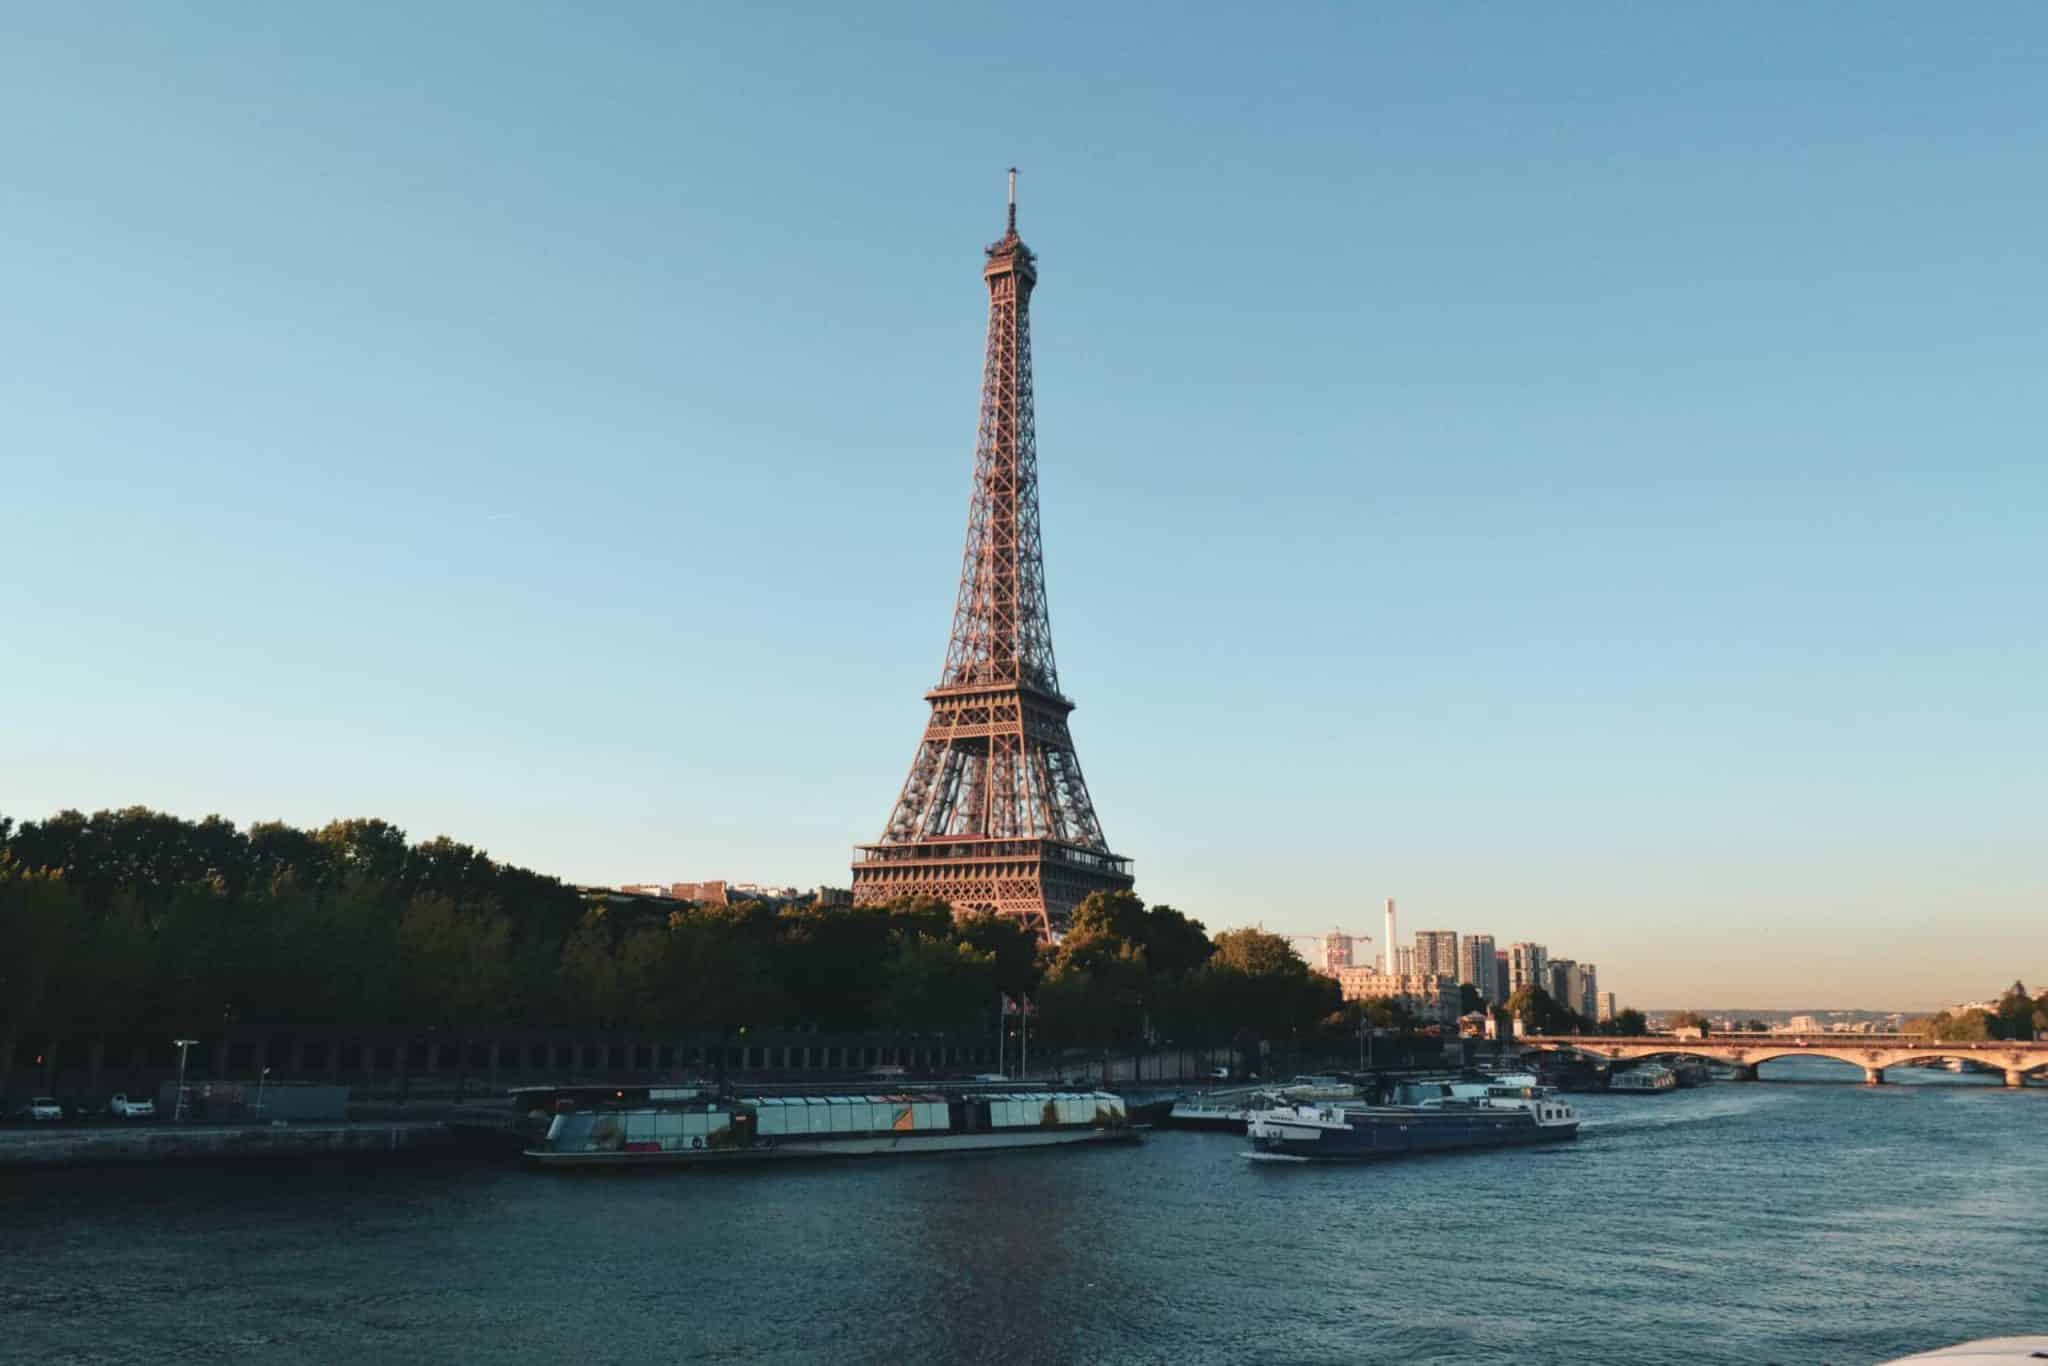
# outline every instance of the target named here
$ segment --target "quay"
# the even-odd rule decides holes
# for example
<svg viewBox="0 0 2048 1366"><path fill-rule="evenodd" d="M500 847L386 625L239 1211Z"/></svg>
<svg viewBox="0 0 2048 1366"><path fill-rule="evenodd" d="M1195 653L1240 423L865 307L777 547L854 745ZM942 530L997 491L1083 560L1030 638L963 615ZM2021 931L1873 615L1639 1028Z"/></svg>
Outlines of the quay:
<svg viewBox="0 0 2048 1366"><path fill-rule="evenodd" d="M385 1157L452 1151L457 1138L440 1119L367 1122L296 1123L259 1126L214 1124L139 1124L0 1131L0 1170L80 1165L220 1162L337 1157Z"/></svg>
<svg viewBox="0 0 2048 1366"><path fill-rule="evenodd" d="M2007 1087L2025 1087L2029 1074L2048 1070L2048 1041L1937 1041L1915 1034L1866 1034L1769 1035L1744 1032L1685 1037L1677 1035L1627 1036L1521 1036L1511 1043L1525 1053L1574 1052L1611 1062L1669 1056L1698 1058L1732 1066L1737 1080L1755 1081L1759 1064L1794 1057L1824 1057L1863 1069L1866 1084L1884 1084L1886 1068L1922 1065L1957 1058L2002 1070Z"/></svg>

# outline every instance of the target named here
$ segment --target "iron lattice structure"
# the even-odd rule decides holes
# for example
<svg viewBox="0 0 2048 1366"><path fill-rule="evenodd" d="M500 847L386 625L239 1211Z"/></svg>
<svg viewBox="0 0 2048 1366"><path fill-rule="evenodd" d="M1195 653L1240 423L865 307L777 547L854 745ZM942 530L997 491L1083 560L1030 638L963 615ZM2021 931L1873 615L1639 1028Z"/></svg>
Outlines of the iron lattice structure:
<svg viewBox="0 0 2048 1366"><path fill-rule="evenodd" d="M944 670L939 684L926 694L932 711L905 783L878 843L858 847L852 873L855 904L873 904L916 893L942 898L959 912L990 911L1023 919L1045 935L1056 933L1086 894L1132 886L1129 862L1109 851L1083 778L1067 723L1074 704L1061 694L1052 644L1040 534L1028 304L1037 279L1036 259L1017 233L1013 172L1006 235L987 248L983 277L989 292L989 318L973 485L962 571Z"/></svg>

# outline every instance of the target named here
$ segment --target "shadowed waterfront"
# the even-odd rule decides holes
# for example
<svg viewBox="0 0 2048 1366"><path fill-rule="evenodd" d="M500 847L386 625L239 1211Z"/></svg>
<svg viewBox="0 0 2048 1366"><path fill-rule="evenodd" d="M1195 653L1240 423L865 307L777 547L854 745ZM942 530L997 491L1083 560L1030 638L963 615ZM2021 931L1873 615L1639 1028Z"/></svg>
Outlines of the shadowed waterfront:
<svg viewBox="0 0 2048 1366"><path fill-rule="evenodd" d="M2038 1329L2047 1319L2048 1091L1978 1086L1726 1085L1656 1097L1583 1096L1584 1137L1554 1150L1470 1154L1360 1168L1252 1168L1234 1136L1162 1132L1141 1149L714 1173L535 1174L484 1165L316 1166L46 1174L0 1186L0 1323L12 1350L35 1360L756 1361L806 1360L1235 1361L1266 1357L1282 1342L1291 1361L1859 1363L1968 1336Z"/></svg>

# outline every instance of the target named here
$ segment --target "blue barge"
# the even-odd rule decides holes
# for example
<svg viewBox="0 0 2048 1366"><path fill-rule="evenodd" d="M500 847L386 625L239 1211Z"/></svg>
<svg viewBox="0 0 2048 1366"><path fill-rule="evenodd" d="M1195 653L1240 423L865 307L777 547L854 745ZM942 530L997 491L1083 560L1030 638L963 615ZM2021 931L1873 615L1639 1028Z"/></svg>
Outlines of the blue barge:
<svg viewBox="0 0 2048 1366"><path fill-rule="evenodd" d="M1488 1087L1482 1096L1435 1100L1412 1106L1297 1105L1257 1111L1248 1118L1248 1133L1253 1147L1247 1158L1269 1161L1361 1161L1428 1153L1516 1146L1575 1138L1580 1122L1573 1107L1547 1086L1506 1085Z"/></svg>

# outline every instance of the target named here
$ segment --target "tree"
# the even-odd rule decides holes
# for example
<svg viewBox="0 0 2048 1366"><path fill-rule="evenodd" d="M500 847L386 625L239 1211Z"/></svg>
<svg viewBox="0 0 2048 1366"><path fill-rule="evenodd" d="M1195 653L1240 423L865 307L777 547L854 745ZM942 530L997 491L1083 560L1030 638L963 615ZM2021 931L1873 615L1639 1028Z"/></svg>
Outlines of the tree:
<svg viewBox="0 0 2048 1366"><path fill-rule="evenodd" d="M1016 918L983 913L963 917L955 923L954 933L959 940L991 958L995 989L1003 995L1016 999L1028 996L1037 989L1042 976L1036 936Z"/></svg>
<svg viewBox="0 0 2048 1366"><path fill-rule="evenodd" d="M11 1067L18 1040L35 1028L47 1026L51 984L59 978L71 928L79 919L78 899L70 887L56 873L20 874L8 862L0 859L0 1077Z"/></svg>
<svg viewBox="0 0 2048 1366"><path fill-rule="evenodd" d="M342 871L370 880L395 885L402 881L408 854L405 832L380 819L343 819L331 822L313 837Z"/></svg>
<svg viewBox="0 0 2048 1366"><path fill-rule="evenodd" d="M1995 1037L1993 1031L1994 1017L1984 1010L1973 1008L1954 1015L1944 1010L1932 1017L1908 1021L1907 1032L1920 1034L1935 1041L1962 1042L1983 1042Z"/></svg>
<svg viewBox="0 0 2048 1366"><path fill-rule="evenodd" d="M1485 998L1473 984L1468 982L1459 984L1460 1006L1460 1015L1483 1011L1486 1006Z"/></svg>
<svg viewBox="0 0 2048 1366"><path fill-rule="evenodd" d="M2014 1040L2032 1040L2036 1033L2034 1024L2035 1004L2021 981L2015 980L1999 1001L1995 1016L1997 1037Z"/></svg>
<svg viewBox="0 0 2048 1366"><path fill-rule="evenodd" d="M1202 923L1165 904L1149 907L1143 929L1143 939L1148 967L1155 975L1173 979L1181 979L1201 968L1214 953L1215 948Z"/></svg>
<svg viewBox="0 0 2048 1366"><path fill-rule="evenodd" d="M560 967L565 997L579 1006L579 1012L588 1022L602 1026L615 1024L622 1016L627 995L606 906L593 907L562 948Z"/></svg>
<svg viewBox="0 0 2048 1366"><path fill-rule="evenodd" d="M781 1020L789 1015L789 1002L774 967L772 931L778 918L761 906L745 904L733 907L694 907L668 916L671 949L668 994L678 1007L677 1023L717 1035L722 1046L749 1026Z"/></svg>
<svg viewBox="0 0 2048 1366"><path fill-rule="evenodd" d="M1672 1016L1669 1022L1669 1028L1676 1030L1686 1028L1696 1028L1703 1034L1710 1033L1713 1028L1712 1020L1703 1012L1696 1010L1683 1010Z"/></svg>
<svg viewBox="0 0 2048 1366"><path fill-rule="evenodd" d="M1532 1033L1552 1035L1592 1032L1582 1018L1559 1004L1546 992L1533 984L1526 984L1510 996L1506 1008L1510 1016L1521 1021L1525 1030Z"/></svg>
<svg viewBox="0 0 2048 1366"><path fill-rule="evenodd" d="M890 968L889 986L882 998L882 1018L901 1032L950 1032L986 1014L996 993L996 955L947 936L906 933L899 936Z"/></svg>
<svg viewBox="0 0 2048 1366"><path fill-rule="evenodd" d="M881 992L893 951L891 909L880 905L827 910L810 907L780 912L772 962L793 1014L830 1030L865 1029L877 1016Z"/></svg>
<svg viewBox="0 0 2048 1366"><path fill-rule="evenodd" d="M1619 1010L1609 1023L1607 1032L1616 1036L1629 1037L1640 1037L1648 1032L1647 1020L1642 1011L1632 1008Z"/></svg>
<svg viewBox="0 0 2048 1366"><path fill-rule="evenodd" d="M1214 938L1215 952L1198 974L1207 1007L1258 1038L1286 1038L1313 1031L1319 1022L1343 1004L1336 980L1311 972L1286 938L1253 928L1225 931Z"/></svg>

